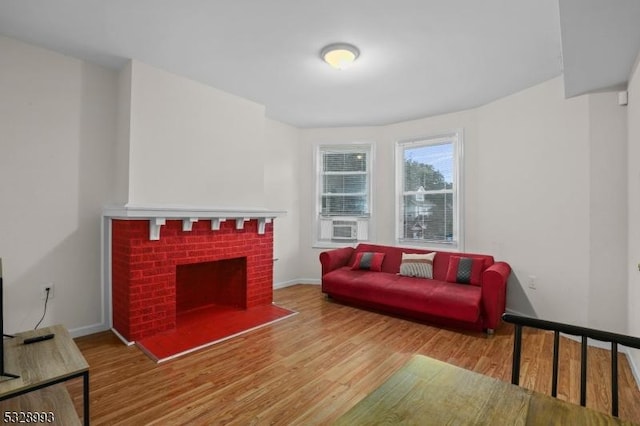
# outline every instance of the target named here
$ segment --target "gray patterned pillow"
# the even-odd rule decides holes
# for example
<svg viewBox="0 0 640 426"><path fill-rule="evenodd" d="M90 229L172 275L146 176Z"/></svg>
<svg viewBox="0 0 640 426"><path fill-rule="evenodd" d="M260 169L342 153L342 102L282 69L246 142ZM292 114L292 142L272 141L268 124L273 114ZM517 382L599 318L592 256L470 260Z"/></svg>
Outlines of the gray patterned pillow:
<svg viewBox="0 0 640 426"><path fill-rule="evenodd" d="M436 253L435 251L427 254L421 254L403 253L399 274L403 276L429 278L429 279L433 278L433 263Z"/></svg>

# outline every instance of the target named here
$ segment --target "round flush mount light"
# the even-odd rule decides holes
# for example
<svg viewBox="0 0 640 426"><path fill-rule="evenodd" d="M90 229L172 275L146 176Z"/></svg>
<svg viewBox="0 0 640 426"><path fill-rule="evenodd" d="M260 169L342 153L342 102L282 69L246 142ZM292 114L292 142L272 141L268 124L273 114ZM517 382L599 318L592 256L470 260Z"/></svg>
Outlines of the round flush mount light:
<svg viewBox="0 0 640 426"><path fill-rule="evenodd" d="M357 47L346 43L335 43L327 46L322 49L320 55L323 60L332 67L336 69L345 69L352 65L353 63L358 57L360 53Z"/></svg>

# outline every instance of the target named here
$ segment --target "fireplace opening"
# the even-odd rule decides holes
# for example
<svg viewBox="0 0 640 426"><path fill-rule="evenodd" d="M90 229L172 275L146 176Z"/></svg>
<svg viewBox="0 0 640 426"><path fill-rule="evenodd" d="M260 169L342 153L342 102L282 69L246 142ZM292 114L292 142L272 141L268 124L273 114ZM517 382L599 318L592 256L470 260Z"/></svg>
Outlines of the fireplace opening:
<svg viewBox="0 0 640 426"><path fill-rule="evenodd" d="M247 309L247 257L242 257L214 261L176 265L176 309L177 321L180 322L180 317L197 311L208 310L220 310Z"/></svg>

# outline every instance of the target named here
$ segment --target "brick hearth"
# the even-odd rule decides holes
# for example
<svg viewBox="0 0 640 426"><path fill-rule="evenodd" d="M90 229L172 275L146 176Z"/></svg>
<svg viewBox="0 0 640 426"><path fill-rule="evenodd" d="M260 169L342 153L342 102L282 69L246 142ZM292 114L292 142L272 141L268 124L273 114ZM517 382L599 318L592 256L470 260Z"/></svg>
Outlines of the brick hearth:
<svg viewBox="0 0 640 426"><path fill-rule="evenodd" d="M177 308L176 275L177 266L230 259L245 259L246 265L246 295L243 302L248 308L272 303L273 289L273 225L254 219L244 222L242 229L232 220L213 224L211 220L200 220L193 223L190 230L185 230L183 220L166 220L159 229L159 240L150 239L150 220L113 218L111 222L111 275L113 328L128 341L135 341L161 332L175 329Z"/></svg>

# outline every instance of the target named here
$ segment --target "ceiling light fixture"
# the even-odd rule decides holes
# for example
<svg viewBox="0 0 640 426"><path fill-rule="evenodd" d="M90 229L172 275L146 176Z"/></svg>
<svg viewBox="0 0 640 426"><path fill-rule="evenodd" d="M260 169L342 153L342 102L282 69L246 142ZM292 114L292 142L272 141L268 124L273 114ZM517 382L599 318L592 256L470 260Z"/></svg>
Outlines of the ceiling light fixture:
<svg viewBox="0 0 640 426"><path fill-rule="evenodd" d="M353 63L358 57L360 53L357 47L346 43L335 43L327 46L322 49L320 55L323 60L332 67L336 69L345 69L352 65Z"/></svg>

